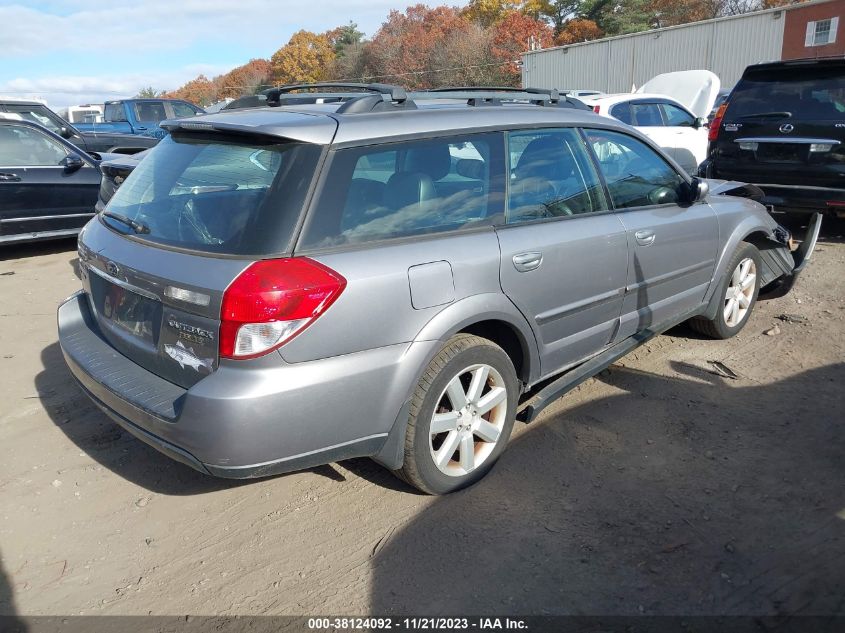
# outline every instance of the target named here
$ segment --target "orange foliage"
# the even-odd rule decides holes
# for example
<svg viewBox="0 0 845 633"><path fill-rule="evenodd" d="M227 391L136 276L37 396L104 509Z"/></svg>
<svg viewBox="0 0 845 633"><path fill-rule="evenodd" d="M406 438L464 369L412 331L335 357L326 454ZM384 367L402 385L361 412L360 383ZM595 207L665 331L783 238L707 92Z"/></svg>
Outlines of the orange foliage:
<svg viewBox="0 0 845 633"><path fill-rule="evenodd" d="M552 45L553 35L552 28L546 23L518 12L512 11L494 25L491 43L491 51L495 59L502 63L501 71L506 82L512 85L519 85L521 78L519 66L514 62L520 59L522 53L528 50L532 41L535 47L544 48Z"/></svg>
<svg viewBox="0 0 845 633"><path fill-rule="evenodd" d="M218 98L236 98L241 96L254 94L256 89L268 83L271 73L271 66L269 61L264 59L252 59L247 63L232 70L214 80L218 87Z"/></svg>
<svg viewBox="0 0 845 633"><path fill-rule="evenodd" d="M399 82L411 88L429 87L441 83L438 74L436 50L443 44L447 37L470 30L471 24L457 9L444 6L432 8L420 4L407 8L404 14L394 9L368 44L369 66L385 77L378 80Z"/></svg>
<svg viewBox="0 0 845 633"><path fill-rule="evenodd" d="M602 31L594 21L587 19L573 19L564 23L562 30L555 39L555 45L565 45L597 39L604 35Z"/></svg>

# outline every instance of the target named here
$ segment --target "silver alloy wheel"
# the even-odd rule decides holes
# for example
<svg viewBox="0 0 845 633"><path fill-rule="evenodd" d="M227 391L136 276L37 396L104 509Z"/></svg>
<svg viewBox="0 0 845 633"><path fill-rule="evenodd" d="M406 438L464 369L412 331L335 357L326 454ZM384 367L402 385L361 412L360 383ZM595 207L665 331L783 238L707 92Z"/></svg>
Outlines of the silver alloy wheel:
<svg viewBox="0 0 845 633"><path fill-rule="evenodd" d="M754 294L757 274L756 265L752 258L746 258L741 260L732 274L725 296L723 312L724 321L728 327L736 327L745 317L751 304Z"/></svg>
<svg viewBox="0 0 845 633"><path fill-rule="evenodd" d="M476 364L463 369L454 376L441 394L431 421L429 437L429 446L432 459L439 470L447 475L456 477L465 475L482 465L489 457L495 448L503 431L507 415L508 397L505 381L495 368L486 364Z"/></svg>

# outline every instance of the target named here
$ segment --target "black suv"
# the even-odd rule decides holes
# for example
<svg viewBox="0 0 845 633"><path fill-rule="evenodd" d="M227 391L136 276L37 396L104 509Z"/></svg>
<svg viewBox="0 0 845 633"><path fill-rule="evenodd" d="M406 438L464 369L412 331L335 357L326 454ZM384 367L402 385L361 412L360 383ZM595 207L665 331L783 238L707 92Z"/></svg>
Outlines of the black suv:
<svg viewBox="0 0 845 633"><path fill-rule="evenodd" d="M758 185L765 193L762 203L779 212L806 213L817 211L845 212L845 58L837 57L768 63L749 66L726 102L719 110L710 128L710 151L705 173L708 177L748 182Z"/></svg>

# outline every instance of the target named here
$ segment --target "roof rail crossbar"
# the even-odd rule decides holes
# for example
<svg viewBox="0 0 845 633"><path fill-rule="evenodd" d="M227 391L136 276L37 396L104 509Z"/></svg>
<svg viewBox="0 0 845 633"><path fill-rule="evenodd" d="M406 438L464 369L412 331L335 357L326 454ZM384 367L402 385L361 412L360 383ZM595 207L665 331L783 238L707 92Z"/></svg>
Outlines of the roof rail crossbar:
<svg viewBox="0 0 845 633"><path fill-rule="evenodd" d="M494 92L510 94L520 93L547 97L549 101L555 103L561 99L558 89L550 89L534 88L530 87L526 88L520 88L509 86L468 86L466 87L443 87L431 89L424 92L441 93L464 92ZM513 96L510 98L518 98Z"/></svg>
<svg viewBox="0 0 845 633"><path fill-rule="evenodd" d="M319 82L315 83L291 84L275 87L265 91L265 94L273 93L277 95L289 93L295 91L308 91L342 90L368 92L389 96L390 100L396 102L404 102L407 98L407 94L404 88L395 85L376 83L330 82Z"/></svg>

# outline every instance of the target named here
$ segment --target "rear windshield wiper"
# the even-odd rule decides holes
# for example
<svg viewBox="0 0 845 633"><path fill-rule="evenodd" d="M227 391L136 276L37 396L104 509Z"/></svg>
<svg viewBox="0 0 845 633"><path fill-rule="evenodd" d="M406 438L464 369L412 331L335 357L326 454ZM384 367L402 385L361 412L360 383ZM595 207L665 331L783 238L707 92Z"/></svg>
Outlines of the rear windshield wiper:
<svg viewBox="0 0 845 633"><path fill-rule="evenodd" d="M150 228L145 224L138 222L120 214L108 211L103 211L101 215L117 221L130 227L136 234L146 234L150 232Z"/></svg>
<svg viewBox="0 0 845 633"><path fill-rule="evenodd" d="M737 117L737 119L764 118L792 118L792 112L782 111L778 112L767 112L755 113L744 115Z"/></svg>

